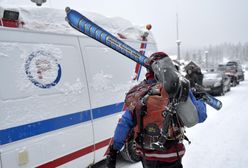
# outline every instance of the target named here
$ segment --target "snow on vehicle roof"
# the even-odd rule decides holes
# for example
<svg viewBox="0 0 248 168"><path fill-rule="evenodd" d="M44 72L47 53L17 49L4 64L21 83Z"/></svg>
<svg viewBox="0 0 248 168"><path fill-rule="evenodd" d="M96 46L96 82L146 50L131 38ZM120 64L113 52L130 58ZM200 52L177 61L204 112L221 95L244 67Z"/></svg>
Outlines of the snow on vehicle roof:
<svg viewBox="0 0 248 168"><path fill-rule="evenodd" d="M12 7L0 7L0 18L2 18L4 9L10 10L19 11L20 14L19 19L20 21L24 22L23 29L30 30L46 32L60 33L65 34L70 34L83 35L77 31L70 26L65 20L66 14L64 10L60 9L47 8L27 7L18 7L20 8ZM94 22L114 35L117 36L118 33L122 35L128 39L137 40L141 40L141 35L146 31L145 26L140 26L134 25L129 21L123 18L119 17L107 17L100 14L89 12L83 11L79 11ZM154 43L154 39L151 32L147 40Z"/></svg>

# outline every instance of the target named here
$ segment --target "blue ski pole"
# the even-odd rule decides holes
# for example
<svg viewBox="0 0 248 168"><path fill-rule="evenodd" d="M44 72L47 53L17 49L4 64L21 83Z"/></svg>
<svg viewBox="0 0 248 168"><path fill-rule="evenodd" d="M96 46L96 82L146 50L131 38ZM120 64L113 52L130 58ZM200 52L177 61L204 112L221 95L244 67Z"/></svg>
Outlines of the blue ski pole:
<svg viewBox="0 0 248 168"><path fill-rule="evenodd" d="M86 35L94 39L111 48L129 58L145 67L149 69L151 69L150 65L148 63L148 58L137 51L133 48L123 42L105 30L91 21L87 18L78 12L67 7L66 10L67 15L66 19L71 26Z"/></svg>
<svg viewBox="0 0 248 168"><path fill-rule="evenodd" d="M217 110L220 110L222 107L222 102L210 95L206 93L203 97L203 100L209 105Z"/></svg>
<svg viewBox="0 0 248 168"><path fill-rule="evenodd" d="M204 90L204 87L198 84L195 84L195 91L200 93L202 98L206 103L212 107L217 110L220 110L222 107L222 102L217 99L209 94Z"/></svg>

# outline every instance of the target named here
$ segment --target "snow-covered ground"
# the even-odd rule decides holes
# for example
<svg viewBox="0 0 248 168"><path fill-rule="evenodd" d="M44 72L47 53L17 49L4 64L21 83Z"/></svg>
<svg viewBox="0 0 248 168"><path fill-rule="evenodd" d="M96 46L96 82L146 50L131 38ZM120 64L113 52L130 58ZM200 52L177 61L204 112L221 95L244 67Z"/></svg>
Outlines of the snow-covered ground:
<svg viewBox="0 0 248 168"><path fill-rule="evenodd" d="M212 108L208 106L208 117L205 122L187 130L187 136L192 142L189 146L186 141L185 143L187 151L183 159L184 168L223 168L221 167L230 168L248 168L248 132L245 124L248 123L248 115L247 111L248 101L247 95L248 97L248 74L246 71L246 80L236 87L232 87L230 92L223 96L217 98L222 101L223 105L222 109L219 111L217 111ZM140 168L142 167L141 163L131 164L126 162L121 159L118 159L117 164L117 168ZM105 167L103 164L98 167L102 168Z"/></svg>

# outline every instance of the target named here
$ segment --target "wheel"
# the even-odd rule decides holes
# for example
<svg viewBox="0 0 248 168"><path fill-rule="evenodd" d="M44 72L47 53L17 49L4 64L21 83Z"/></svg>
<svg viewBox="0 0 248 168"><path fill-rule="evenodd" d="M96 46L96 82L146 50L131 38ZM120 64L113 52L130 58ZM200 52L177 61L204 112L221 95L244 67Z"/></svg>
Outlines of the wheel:
<svg viewBox="0 0 248 168"><path fill-rule="evenodd" d="M245 79L243 74L242 77L241 81L244 81Z"/></svg>
<svg viewBox="0 0 248 168"><path fill-rule="evenodd" d="M125 143L124 149L120 152L121 156L127 161L131 162L132 163L139 162L141 160L141 156L140 155L137 151L136 148L136 142L133 139L129 140L129 141Z"/></svg>
<svg viewBox="0 0 248 168"><path fill-rule="evenodd" d="M231 90L231 86L229 84L228 86L228 90L226 91L230 91Z"/></svg>
<svg viewBox="0 0 248 168"><path fill-rule="evenodd" d="M224 86L222 84L222 86L221 90L219 94L220 96L224 96L225 94Z"/></svg>
<svg viewBox="0 0 248 168"><path fill-rule="evenodd" d="M233 79L232 85L234 88L237 84L237 79Z"/></svg>
<svg viewBox="0 0 248 168"><path fill-rule="evenodd" d="M237 85L241 84L240 83L238 79L236 79L236 80Z"/></svg>

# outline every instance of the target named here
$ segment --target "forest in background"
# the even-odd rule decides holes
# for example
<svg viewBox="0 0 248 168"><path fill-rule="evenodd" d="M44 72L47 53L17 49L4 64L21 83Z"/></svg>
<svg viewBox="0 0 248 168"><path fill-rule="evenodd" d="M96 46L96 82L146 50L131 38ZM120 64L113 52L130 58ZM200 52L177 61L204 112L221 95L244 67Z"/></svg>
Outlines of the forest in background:
<svg viewBox="0 0 248 168"><path fill-rule="evenodd" d="M206 68L213 68L218 66L218 64L224 64L229 61L237 61L241 63L244 66L248 67L248 42L244 43L240 43L233 44L235 43L225 43L213 46L214 45L208 45L210 46L196 49L184 49L184 52L182 53L182 57L185 61L189 61L191 60L195 62L202 67Z"/></svg>

